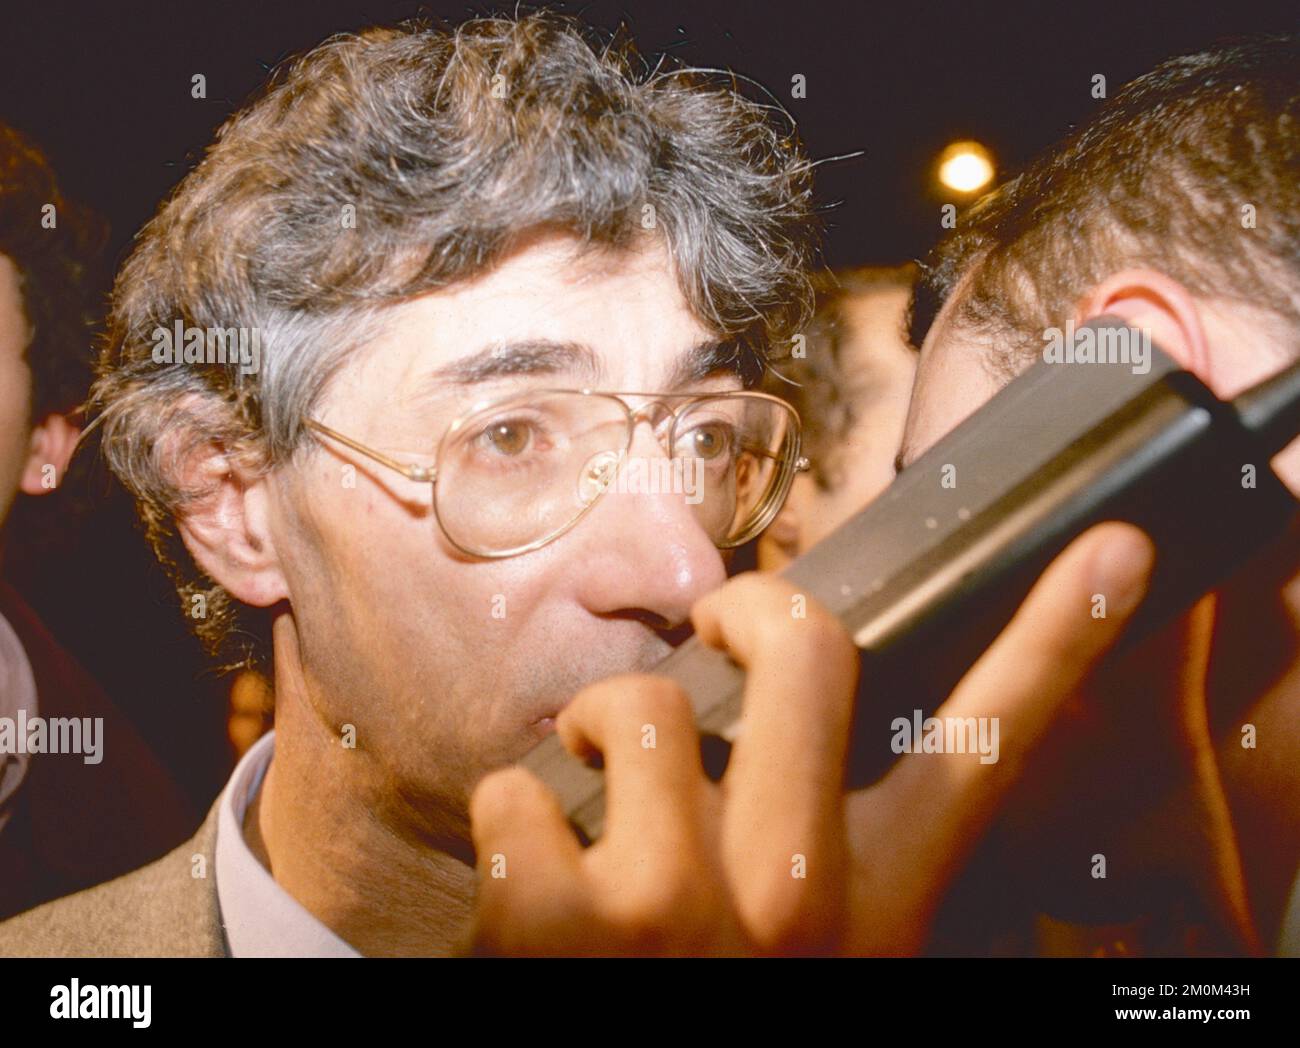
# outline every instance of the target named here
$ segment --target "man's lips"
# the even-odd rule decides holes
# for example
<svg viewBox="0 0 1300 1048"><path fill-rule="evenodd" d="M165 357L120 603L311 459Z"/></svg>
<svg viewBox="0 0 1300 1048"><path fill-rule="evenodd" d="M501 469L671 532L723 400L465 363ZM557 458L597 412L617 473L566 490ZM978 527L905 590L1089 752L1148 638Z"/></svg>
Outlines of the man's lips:
<svg viewBox="0 0 1300 1048"><path fill-rule="evenodd" d="M529 726L531 731L539 737L543 738L552 734L556 731L556 721L561 711L572 701L572 696L558 703L549 704L543 708L544 712L530 721Z"/></svg>
<svg viewBox="0 0 1300 1048"><path fill-rule="evenodd" d="M557 703L555 693L549 695L547 705L541 707L543 712L530 720L530 728L542 738L555 732L555 723L560 713L583 688L622 672L652 672L665 655L661 652L652 657L636 660L640 665L635 664L622 668L610 668L591 677L583 683L575 683L570 690ZM675 632L681 635L669 638L671 644L677 645L694 631L689 621Z"/></svg>

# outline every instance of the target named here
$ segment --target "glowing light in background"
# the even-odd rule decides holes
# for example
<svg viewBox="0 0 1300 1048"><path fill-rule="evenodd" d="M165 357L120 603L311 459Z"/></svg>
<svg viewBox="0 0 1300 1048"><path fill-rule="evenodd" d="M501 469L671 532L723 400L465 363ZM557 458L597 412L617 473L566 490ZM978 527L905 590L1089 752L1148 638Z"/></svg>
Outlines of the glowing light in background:
<svg viewBox="0 0 1300 1048"><path fill-rule="evenodd" d="M977 141L956 141L944 149L939 159L939 180L944 186L962 193L971 193L986 186L993 180L994 168L991 153Z"/></svg>

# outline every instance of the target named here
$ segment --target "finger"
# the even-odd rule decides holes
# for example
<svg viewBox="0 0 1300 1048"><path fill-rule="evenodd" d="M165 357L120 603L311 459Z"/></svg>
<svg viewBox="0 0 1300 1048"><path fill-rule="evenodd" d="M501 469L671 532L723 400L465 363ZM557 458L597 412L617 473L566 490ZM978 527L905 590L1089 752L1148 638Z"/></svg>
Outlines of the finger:
<svg viewBox="0 0 1300 1048"><path fill-rule="evenodd" d="M914 754L901 760L883 781L877 797L854 796L851 811L866 803L878 811L925 812L927 817L910 825L898 862L915 872L955 860L982 832L1059 710L1083 684L1116 641L1147 591L1155 550L1145 534L1128 524L1110 523L1097 526L1078 538L1047 568L1004 631L970 670L935 716L965 726L971 717L997 745L984 754ZM1094 616L1097 595L1105 596L1105 616Z"/></svg>
<svg viewBox="0 0 1300 1048"><path fill-rule="evenodd" d="M689 700L678 684L666 678L640 674L626 674L604 680L582 690L557 718L556 730L566 747L577 755L602 754L605 774L606 817L604 833L592 850L599 854L637 855L646 874L696 853L700 847L703 788L707 783L700 759L699 738Z"/></svg>
<svg viewBox="0 0 1300 1048"><path fill-rule="evenodd" d="M528 954L564 952L574 928L583 927L585 910L578 888L583 883L582 850L555 795L542 782L525 769L514 766L486 776L472 794L470 804L471 832L476 851L479 883L476 905L475 950L484 953Z"/></svg>
<svg viewBox="0 0 1300 1048"><path fill-rule="evenodd" d="M741 725L722 784L725 794L724 849L740 909L750 923L760 918L770 929L778 928L784 919L808 921L811 915L798 909L813 904L830 921L841 902L837 887L843 880L843 780L858 663L856 648L835 616L780 576L749 574L737 577L696 604L691 614L700 641L727 653L747 671Z"/></svg>

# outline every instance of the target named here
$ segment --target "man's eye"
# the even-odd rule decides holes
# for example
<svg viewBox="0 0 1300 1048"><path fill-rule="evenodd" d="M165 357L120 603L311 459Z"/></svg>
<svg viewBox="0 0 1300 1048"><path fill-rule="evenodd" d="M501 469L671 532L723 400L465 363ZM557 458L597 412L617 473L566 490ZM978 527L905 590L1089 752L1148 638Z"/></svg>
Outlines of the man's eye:
<svg viewBox="0 0 1300 1048"><path fill-rule="evenodd" d="M525 420L501 420L492 422L481 431L476 440L481 449L491 451L505 457L517 457L530 449L537 439L533 425Z"/></svg>
<svg viewBox="0 0 1300 1048"><path fill-rule="evenodd" d="M726 424L717 423L702 425L691 430L686 436L686 453L694 457L710 460L729 454L733 443L732 427Z"/></svg>

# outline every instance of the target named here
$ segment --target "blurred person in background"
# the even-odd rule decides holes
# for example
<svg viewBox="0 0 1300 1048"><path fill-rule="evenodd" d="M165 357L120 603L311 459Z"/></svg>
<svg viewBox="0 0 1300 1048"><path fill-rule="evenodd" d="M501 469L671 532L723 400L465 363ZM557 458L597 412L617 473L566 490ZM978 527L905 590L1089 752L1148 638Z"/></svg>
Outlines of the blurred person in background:
<svg viewBox="0 0 1300 1048"><path fill-rule="evenodd" d="M117 875L165 852L193 828L193 812L136 731L89 676L57 642L16 590L0 579L0 918ZM42 154L14 130L0 124L0 556L3 552L4 528L16 501L47 495L61 484L80 433L79 408L90 384L96 288L93 269L103 231L96 218L62 198L53 173ZM87 718L100 724L98 761L86 763L86 754L44 752L27 727L62 718ZM68 593L66 600L112 600L112 595Z"/></svg>
<svg viewBox="0 0 1300 1048"><path fill-rule="evenodd" d="M893 464L905 421L917 356L906 338L907 309L916 272L914 265L891 267L865 267L824 274L815 281L816 311L801 346L767 372L763 389L792 403L802 422L803 447L810 460L811 470L796 475L783 509L758 541L758 569L776 571L813 546L878 495L894 478Z"/></svg>
<svg viewBox="0 0 1300 1048"><path fill-rule="evenodd" d="M273 727L274 696L269 682L264 675L249 669L244 669L236 673L230 685L227 724L227 738L237 758L241 758L257 741Z"/></svg>

